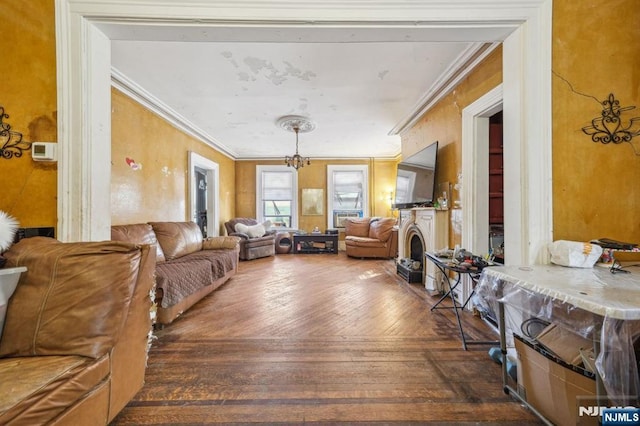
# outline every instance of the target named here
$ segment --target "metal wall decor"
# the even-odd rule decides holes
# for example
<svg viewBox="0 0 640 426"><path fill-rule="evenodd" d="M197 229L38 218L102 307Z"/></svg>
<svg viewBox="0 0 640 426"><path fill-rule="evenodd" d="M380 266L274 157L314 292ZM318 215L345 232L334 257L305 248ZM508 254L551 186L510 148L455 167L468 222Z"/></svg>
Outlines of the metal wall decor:
<svg viewBox="0 0 640 426"><path fill-rule="evenodd" d="M621 107L619 100L615 99L614 95L611 93L608 98L601 103L603 107L601 116L593 119L590 126L583 127L582 130L585 134L590 135L593 142L599 142L605 144L611 143L618 144L625 142L631 143L632 138L640 134L640 117L629 118L623 121L621 113L635 109L635 106Z"/></svg>
<svg viewBox="0 0 640 426"><path fill-rule="evenodd" d="M22 141L23 134L12 130L11 131L11 126L3 121L5 118L9 118L9 115L5 113L4 107L0 105L0 157L6 159L10 159L14 157L21 157L24 151L29 150L31 146L31 142Z"/></svg>

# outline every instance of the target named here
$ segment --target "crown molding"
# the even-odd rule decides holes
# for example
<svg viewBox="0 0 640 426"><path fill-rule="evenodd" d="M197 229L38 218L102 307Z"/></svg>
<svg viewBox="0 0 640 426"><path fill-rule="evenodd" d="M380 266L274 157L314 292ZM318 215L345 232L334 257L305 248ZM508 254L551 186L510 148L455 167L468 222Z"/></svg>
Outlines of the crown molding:
<svg viewBox="0 0 640 426"><path fill-rule="evenodd" d="M111 82L112 86L133 99L183 132L195 138L217 150L232 159L236 160L237 154L231 149L218 141L210 135L146 90L130 79L118 70L112 66L111 69Z"/></svg>
<svg viewBox="0 0 640 426"><path fill-rule="evenodd" d="M438 103L447 95L471 73L479 63L498 47L502 43L482 43L473 43L464 51L455 60L448 68L420 99L403 120L398 123L389 133L389 135L401 135L413 127L419 119Z"/></svg>

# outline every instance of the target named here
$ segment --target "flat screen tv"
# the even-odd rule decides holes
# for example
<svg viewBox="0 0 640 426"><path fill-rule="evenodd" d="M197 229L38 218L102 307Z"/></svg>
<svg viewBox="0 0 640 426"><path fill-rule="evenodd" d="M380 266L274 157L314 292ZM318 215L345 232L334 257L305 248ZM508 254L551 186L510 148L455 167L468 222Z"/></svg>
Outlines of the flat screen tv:
<svg viewBox="0 0 640 426"><path fill-rule="evenodd" d="M434 201L435 191L435 176L437 165L438 140L427 147L403 160L397 165L397 171L394 208L401 209L422 206L432 206Z"/></svg>

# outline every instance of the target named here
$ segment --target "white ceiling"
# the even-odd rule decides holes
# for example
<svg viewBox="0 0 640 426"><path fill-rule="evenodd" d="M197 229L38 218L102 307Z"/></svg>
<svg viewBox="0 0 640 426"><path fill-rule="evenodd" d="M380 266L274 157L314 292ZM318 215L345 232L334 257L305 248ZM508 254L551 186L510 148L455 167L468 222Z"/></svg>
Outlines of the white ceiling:
<svg viewBox="0 0 640 426"><path fill-rule="evenodd" d="M503 39L512 28L466 29L442 36L442 30L424 28L386 29L356 29L311 30L304 28L218 28L132 27L106 28L112 41L112 66L121 79L149 94L160 104L194 129L202 137L236 159L281 158L295 152L295 136L275 125L279 117L292 114L307 116L317 125L315 131L300 135L300 154L314 158L394 157L400 153L400 136L394 133L414 117L434 93L438 92L452 75L480 49L488 42Z"/></svg>

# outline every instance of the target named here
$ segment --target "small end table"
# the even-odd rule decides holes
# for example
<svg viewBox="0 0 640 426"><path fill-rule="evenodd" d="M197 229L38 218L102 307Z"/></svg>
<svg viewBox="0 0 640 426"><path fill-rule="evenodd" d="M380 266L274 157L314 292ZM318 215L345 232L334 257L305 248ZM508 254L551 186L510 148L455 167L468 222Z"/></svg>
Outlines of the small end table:
<svg viewBox="0 0 640 426"><path fill-rule="evenodd" d="M276 234L275 243L275 249L276 253L281 254L286 254L291 252L292 247L293 243L292 244L291 234L288 232L280 232Z"/></svg>

